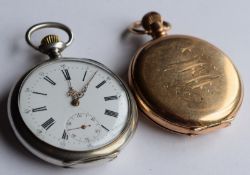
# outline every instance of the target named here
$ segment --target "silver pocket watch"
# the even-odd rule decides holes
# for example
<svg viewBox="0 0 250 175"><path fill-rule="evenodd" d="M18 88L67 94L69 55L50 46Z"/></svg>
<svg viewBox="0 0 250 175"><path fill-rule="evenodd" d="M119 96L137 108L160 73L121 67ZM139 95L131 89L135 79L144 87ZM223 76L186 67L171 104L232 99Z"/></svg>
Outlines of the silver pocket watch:
<svg viewBox="0 0 250 175"><path fill-rule="evenodd" d="M123 147L129 140L135 131L137 124L137 110L135 102L129 90L122 80L113 73L104 65L93 60L88 59L70 58L62 57L61 53L66 47L70 45L73 39L73 35L70 29L63 24L51 22L37 24L28 29L26 36L26 40L31 47L49 56L50 59L41 63L30 70L21 78L13 88L9 96L8 103L8 114L11 125L19 141L32 153L42 159L53 164L65 167L70 167L92 162L110 160L116 158L118 154ZM31 41L31 37L32 33L43 28L57 28L63 30L68 34L69 38L67 42L62 42L57 35L48 35L43 38L39 47L34 45Z"/></svg>

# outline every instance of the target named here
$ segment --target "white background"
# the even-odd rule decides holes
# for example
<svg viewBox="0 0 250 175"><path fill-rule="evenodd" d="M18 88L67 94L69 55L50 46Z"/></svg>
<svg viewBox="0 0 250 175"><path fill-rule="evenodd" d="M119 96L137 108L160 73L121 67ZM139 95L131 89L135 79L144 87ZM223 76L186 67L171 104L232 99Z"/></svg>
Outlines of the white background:
<svg viewBox="0 0 250 175"><path fill-rule="evenodd" d="M110 0L92 0L86 1L80 0L64 1L42 0L38 1L30 0L17 1L11 0L0 0L0 102L1 108L0 115L0 175L45 175L50 174L57 175L81 175L121 175L126 174L147 175L152 174L156 175L165 174L173 175L186 174L201 174L205 175L212 174L249 174L250 166L250 120L249 116L250 110L250 73L249 68L250 58L249 54L250 48L250 4L248 0L187 0L160 0L156 1L130 0L126 1ZM245 97L241 110L231 127L206 135L195 137L189 137L172 134L161 129L141 116L137 131L134 137L115 161L99 166L95 166L79 169L65 169L48 164L34 157L20 145L9 126L6 111L6 101L11 85L23 74L46 57L36 52L25 43L24 35L27 28L36 23L47 21L55 21L65 23L73 30L75 37L73 44L64 52L64 56L85 57L94 59L103 63L109 67L116 73L125 78L129 62L138 47L150 37L127 35L124 31L130 23L141 18L147 12L152 10L160 12L172 25L171 34L188 34L205 39L217 46L230 55L240 72L245 86Z"/></svg>

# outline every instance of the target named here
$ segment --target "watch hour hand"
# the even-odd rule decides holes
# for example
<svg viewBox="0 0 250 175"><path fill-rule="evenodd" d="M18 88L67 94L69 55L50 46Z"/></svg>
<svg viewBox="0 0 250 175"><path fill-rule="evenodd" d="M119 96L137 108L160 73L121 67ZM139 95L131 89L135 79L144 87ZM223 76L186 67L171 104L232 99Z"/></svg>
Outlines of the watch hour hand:
<svg viewBox="0 0 250 175"><path fill-rule="evenodd" d="M68 90L67 95L73 97L71 98L75 98L77 93L78 92L74 90L71 83L71 79L68 69L63 68L65 69L61 70L62 73L64 77L68 84Z"/></svg>
<svg viewBox="0 0 250 175"><path fill-rule="evenodd" d="M71 87L70 87L68 92L67 95L72 97L71 105L72 104L74 106L79 106L80 102L79 99L83 97L86 92L88 87L90 83L96 74L98 72L96 71L88 81L83 87L80 92L78 92Z"/></svg>
<svg viewBox="0 0 250 175"><path fill-rule="evenodd" d="M72 88L69 88L69 91L67 93L68 96L72 97L71 105L72 104L74 106L79 106L80 101L79 103L79 101L78 92Z"/></svg>
<svg viewBox="0 0 250 175"><path fill-rule="evenodd" d="M73 97L77 97L78 92L72 88L70 87L67 93L67 95Z"/></svg>

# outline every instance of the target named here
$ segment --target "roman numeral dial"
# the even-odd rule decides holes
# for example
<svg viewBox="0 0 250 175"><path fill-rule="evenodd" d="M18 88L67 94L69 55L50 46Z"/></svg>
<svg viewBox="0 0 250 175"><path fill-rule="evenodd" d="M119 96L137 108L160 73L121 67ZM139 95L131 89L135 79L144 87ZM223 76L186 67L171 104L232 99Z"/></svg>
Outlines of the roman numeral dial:
<svg viewBox="0 0 250 175"><path fill-rule="evenodd" d="M34 108L33 107L32 112L46 111L47 109L47 107L45 106L42 107Z"/></svg>
<svg viewBox="0 0 250 175"><path fill-rule="evenodd" d="M86 81L85 80L87 74L87 71L85 71L84 74L82 81Z"/></svg>
<svg viewBox="0 0 250 175"><path fill-rule="evenodd" d="M97 90L98 89L106 83L106 80L104 80L97 85L96 86Z"/></svg>
<svg viewBox="0 0 250 175"><path fill-rule="evenodd" d="M107 131L110 131L108 128L103 125L101 125L102 128Z"/></svg>
<svg viewBox="0 0 250 175"><path fill-rule="evenodd" d="M69 151L86 151L100 148L112 142L122 132L127 121L128 114L130 110L128 110L129 104L128 96L121 82L111 73L104 67L94 62L79 59L79 60L69 58L61 59L49 61L42 64L36 68L25 78L21 87L18 101L19 105L19 111L24 123L33 134L41 140L48 144L57 148ZM73 104L71 102L79 102Z"/></svg>
<svg viewBox="0 0 250 175"><path fill-rule="evenodd" d="M64 129L62 136L63 141L64 140L68 140L68 135L66 131Z"/></svg>
<svg viewBox="0 0 250 175"><path fill-rule="evenodd" d="M118 113L111 110L105 109L105 113L103 114L117 118L118 117Z"/></svg>
<svg viewBox="0 0 250 175"><path fill-rule="evenodd" d="M49 118L48 120L44 122L41 126L46 130L47 130L52 126L55 124L55 120L53 118Z"/></svg>
<svg viewBox="0 0 250 175"><path fill-rule="evenodd" d="M45 80L52 85L56 85L56 84L52 79L47 76L45 76L44 79Z"/></svg>
<svg viewBox="0 0 250 175"><path fill-rule="evenodd" d="M105 102L106 101L117 100L119 98L116 96L106 96L108 97L104 97Z"/></svg>
<svg viewBox="0 0 250 175"><path fill-rule="evenodd" d="M65 70L61 70L61 71L63 74L66 80L71 80L71 79L68 69L63 69Z"/></svg>
<svg viewBox="0 0 250 175"><path fill-rule="evenodd" d="M46 96L48 95L45 93L33 91L32 93L34 94Z"/></svg>

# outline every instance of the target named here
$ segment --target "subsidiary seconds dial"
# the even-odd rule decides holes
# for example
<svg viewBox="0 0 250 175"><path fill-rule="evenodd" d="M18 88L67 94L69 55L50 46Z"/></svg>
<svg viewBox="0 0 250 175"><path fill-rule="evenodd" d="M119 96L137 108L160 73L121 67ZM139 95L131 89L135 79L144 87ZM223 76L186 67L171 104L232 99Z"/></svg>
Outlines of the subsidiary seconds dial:
<svg viewBox="0 0 250 175"><path fill-rule="evenodd" d="M66 127L64 136L63 138L65 139L69 139L64 137L67 137L72 138L72 142L73 141L79 144L85 145L88 147L92 147L92 143L98 140L102 135L106 135L107 129L97 121L95 117L88 113L79 113L70 117L66 123Z"/></svg>
<svg viewBox="0 0 250 175"><path fill-rule="evenodd" d="M92 149L96 149L106 145L113 141L122 131L128 119L129 108L127 95L122 84L109 72L103 68L93 63L89 62L80 61L72 59L62 59L60 60L46 63L33 70L24 80L20 91L18 103L21 115L24 122L33 134L43 141L55 147L67 150L80 151L84 151Z"/></svg>

